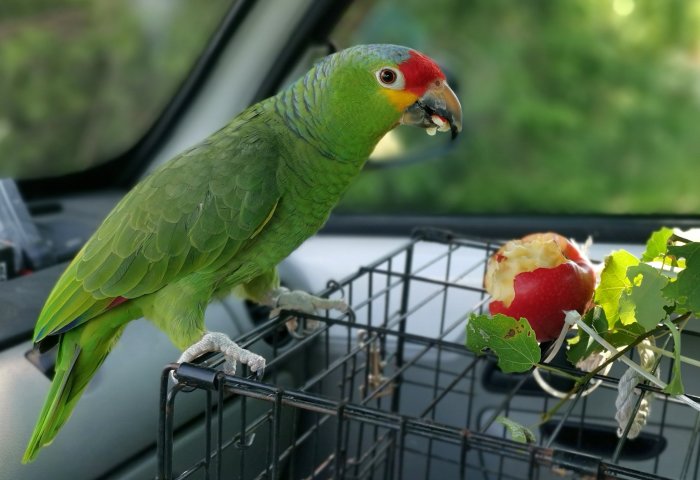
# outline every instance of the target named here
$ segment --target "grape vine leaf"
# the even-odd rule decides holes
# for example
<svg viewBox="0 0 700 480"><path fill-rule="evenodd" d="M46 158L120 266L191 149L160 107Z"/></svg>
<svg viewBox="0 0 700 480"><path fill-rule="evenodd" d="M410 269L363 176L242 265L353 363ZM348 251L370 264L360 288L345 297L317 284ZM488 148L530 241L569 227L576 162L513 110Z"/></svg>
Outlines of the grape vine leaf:
<svg viewBox="0 0 700 480"><path fill-rule="evenodd" d="M636 306L633 299L630 296L630 290L626 288L622 293L619 299L618 308L618 324L627 325L631 325L636 322L635 311Z"/></svg>
<svg viewBox="0 0 700 480"><path fill-rule="evenodd" d="M605 260L604 268L601 274L601 278L600 283L595 291L595 301L604 311L608 322L609 328L613 327L619 318L619 314L620 306L619 304L622 294L632 285L626 274L628 267L638 265L639 261L635 256L624 250L618 250L611 253Z"/></svg>
<svg viewBox="0 0 700 480"><path fill-rule="evenodd" d="M668 299L676 302L680 305L695 313L700 312L700 242L694 242L679 246L669 246L668 253L678 258L685 258L685 268L679 272L675 281L671 282L664 288L663 293Z"/></svg>
<svg viewBox="0 0 700 480"><path fill-rule="evenodd" d="M467 325L466 346L478 355L483 354L485 349L490 349L497 355L499 368L505 373L526 372L541 360L541 351L534 332L526 319L522 318L518 320L502 314L497 314L493 316L472 314Z"/></svg>
<svg viewBox="0 0 700 480"><path fill-rule="evenodd" d="M627 267L627 278L631 284L631 288L623 292L620 298L620 320L623 325L630 325L636 321L647 331L656 327L667 315L666 307L668 302L662 291L668 283L668 278L657 269L647 264L643 264Z"/></svg>
<svg viewBox="0 0 700 480"><path fill-rule="evenodd" d="M499 415L495 420L503 425L509 433L514 441L521 443L529 444L536 443L536 436L530 429L514 421Z"/></svg>
<svg viewBox="0 0 700 480"><path fill-rule="evenodd" d="M650 262L660 258L666 254L669 240L673 234L673 230L663 226L661 229L653 232L647 242L645 251L641 257L641 262Z"/></svg>
<svg viewBox="0 0 700 480"><path fill-rule="evenodd" d="M583 314L582 321L588 325L609 343L615 347L623 347L630 344L640 336L644 334L646 330L636 322L628 325L625 325L618 321L613 329L609 329L607 320L604 312L600 306L596 306ZM577 336L569 340L569 347L566 354L569 362L573 365L577 365L579 361L583 360L595 353L605 350L603 346L591 338L587 332L579 328Z"/></svg>
<svg viewBox="0 0 700 480"><path fill-rule="evenodd" d="M579 327L577 336L569 341L569 348L566 353L568 361L573 365L586 358L592 354L603 350L602 345L592 339L587 332ZM606 318L604 310L600 307L596 306L585 313L582 318L583 322L591 327L602 336L608 329L608 322Z"/></svg>
<svg viewBox="0 0 700 480"><path fill-rule="evenodd" d="M610 344L616 347L622 347L628 345L636 340L637 338L645 333L645 329L637 323L635 323L628 325L622 325L619 321L613 330L606 332L603 336Z"/></svg>
<svg viewBox="0 0 700 480"><path fill-rule="evenodd" d="M664 388L664 392L674 395L680 395L684 393L684 388L681 377L681 342L680 333L677 327L667 319L663 322L669 329L674 342L674 358L672 376L671 380L668 385Z"/></svg>

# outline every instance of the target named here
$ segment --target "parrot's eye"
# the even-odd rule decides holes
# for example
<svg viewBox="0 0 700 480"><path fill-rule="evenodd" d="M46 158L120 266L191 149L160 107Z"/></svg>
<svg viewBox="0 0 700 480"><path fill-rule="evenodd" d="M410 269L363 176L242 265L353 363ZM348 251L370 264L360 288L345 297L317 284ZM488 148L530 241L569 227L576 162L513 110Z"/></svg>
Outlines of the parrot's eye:
<svg viewBox="0 0 700 480"><path fill-rule="evenodd" d="M403 74L398 70L394 68L389 67L385 67L376 72L376 77L380 84L387 87L394 89L402 89L404 86L404 81Z"/></svg>
<svg viewBox="0 0 700 480"><path fill-rule="evenodd" d="M390 85L394 83L396 81L397 77L396 73L394 71L387 69L383 69L380 73L380 80L384 83Z"/></svg>

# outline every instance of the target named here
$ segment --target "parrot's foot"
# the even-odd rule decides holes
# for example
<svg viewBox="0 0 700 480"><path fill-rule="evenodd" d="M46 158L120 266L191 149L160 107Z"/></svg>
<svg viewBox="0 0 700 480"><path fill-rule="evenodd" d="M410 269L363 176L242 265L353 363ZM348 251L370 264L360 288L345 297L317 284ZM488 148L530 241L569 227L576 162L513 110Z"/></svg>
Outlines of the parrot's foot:
<svg viewBox="0 0 700 480"><path fill-rule="evenodd" d="M265 358L240 347L225 334L218 332L206 332L200 340L185 350L176 363L190 362L205 353L210 352L222 352L226 360L223 366L224 372L229 375L234 375L236 371L237 362L248 365L249 369L260 378L263 376L266 363Z"/></svg>
<svg viewBox="0 0 700 480"><path fill-rule="evenodd" d="M284 287L279 287L271 292L268 297L269 299L268 306L272 307L271 316L276 316L283 310L290 310L308 314L315 314L318 309L335 310L345 313L350 310L348 304L343 300L336 300L318 297L300 290L291 291ZM303 338L317 329L320 325L319 321L311 319L306 319L304 328L299 333L298 328L298 319L295 316L286 322L287 329L292 336L298 339Z"/></svg>

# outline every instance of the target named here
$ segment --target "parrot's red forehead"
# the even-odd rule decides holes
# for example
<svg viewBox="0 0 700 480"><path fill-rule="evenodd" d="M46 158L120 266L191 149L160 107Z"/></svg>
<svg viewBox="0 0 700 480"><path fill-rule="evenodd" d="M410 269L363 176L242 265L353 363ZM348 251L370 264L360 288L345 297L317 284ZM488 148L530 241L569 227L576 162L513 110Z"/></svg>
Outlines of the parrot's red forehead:
<svg viewBox="0 0 700 480"><path fill-rule="evenodd" d="M405 89L422 97L431 82L438 80L445 80L445 75L435 62L426 56L414 50L410 50L408 59L398 65L399 68L404 75L405 81Z"/></svg>

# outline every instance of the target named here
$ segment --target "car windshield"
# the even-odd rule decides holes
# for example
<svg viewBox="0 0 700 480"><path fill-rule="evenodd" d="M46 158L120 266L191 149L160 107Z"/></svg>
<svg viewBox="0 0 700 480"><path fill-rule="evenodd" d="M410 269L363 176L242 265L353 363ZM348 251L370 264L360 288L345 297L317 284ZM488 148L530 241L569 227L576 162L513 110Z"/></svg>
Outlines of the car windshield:
<svg viewBox="0 0 700 480"><path fill-rule="evenodd" d="M234 0L179 1L167 0L100 1L84 0L3 0L0 6L0 175L18 178L42 178L80 171L115 157L134 144L152 124L179 86Z"/></svg>
<svg viewBox="0 0 700 480"><path fill-rule="evenodd" d="M452 78L463 106L465 130L462 141L438 161L423 161L407 167L365 172L340 205L343 212L362 212L446 214L522 213L545 214L697 214L700 210L700 191L696 184L700 174L698 120L700 116L700 2L659 2L655 0L585 0L525 2L502 0L451 0L428 2L421 0L355 1L332 36L339 48L358 43L396 43L411 46L437 59ZM423 159L439 157L427 145ZM400 141L390 144L392 152L401 151ZM402 135L410 139L418 135L413 130Z"/></svg>
<svg viewBox="0 0 700 480"><path fill-rule="evenodd" d="M409 154L419 161L407 166L365 172L347 194L337 211L349 213L472 214L696 214L700 209L700 190L694 185L700 174L700 135L695 131L700 112L700 5L696 2L658 2L654 0L587 0L524 2L509 0L360 0L352 2L330 38L339 48L360 43L401 43L423 51L441 63L462 101L465 130L460 141L445 154L444 143L402 126L382 145L388 164ZM78 0L5 0L0 7L0 177L43 178L84 170L121 154L142 137L177 90L234 0L183 1L163 0L102 1Z"/></svg>

